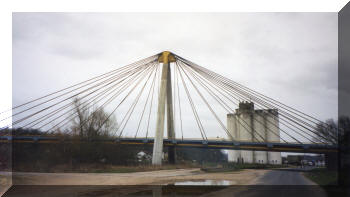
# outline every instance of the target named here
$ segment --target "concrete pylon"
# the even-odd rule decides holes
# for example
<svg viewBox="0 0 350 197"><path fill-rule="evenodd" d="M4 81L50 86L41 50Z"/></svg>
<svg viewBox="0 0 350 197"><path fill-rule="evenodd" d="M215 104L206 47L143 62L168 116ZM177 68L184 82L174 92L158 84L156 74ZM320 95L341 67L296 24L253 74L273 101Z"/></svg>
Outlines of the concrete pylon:
<svg viewBox="0 0 350 197"><path fill-rule="evenodd" d="M171 71L170 66L168 63L168 72L167 77L168 75L167 82L167 125L167 137L172 140L175 139L174 123L173 112L172 92L171 73ZM175 148L174 146L169 146L168 149L168 162L171 164L175 164L176 153Z"/></svg>
<svg viewBox="0 0 350 197"><path fill-rule="evenodd" d="M162 165L163 145L164 128L165 110L165 99L167 99L167 123L168 139L174 139L175 137L174 127L173 120L173 115L172 96L170 66L170 62L175 62L175 58L169 51L164 51L159 57L158 61L163 64L162 71L160 89L158 100L158 108L157 117L156 130L153 149L152 162L153 165ZM175 163L175 151L173 147L169 149L169 160L173 160Z"/></svg>

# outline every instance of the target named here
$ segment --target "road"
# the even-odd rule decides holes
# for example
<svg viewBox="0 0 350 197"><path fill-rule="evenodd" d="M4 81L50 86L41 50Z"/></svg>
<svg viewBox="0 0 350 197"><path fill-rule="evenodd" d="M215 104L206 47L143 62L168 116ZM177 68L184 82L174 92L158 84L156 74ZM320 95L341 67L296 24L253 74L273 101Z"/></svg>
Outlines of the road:
<svg viewBox="0 0 350 197"><path fill-rule="evenodd" d="M313 169L313 167L306 167L302 168L298 168L278 169L272 170L265 174L263 176L256 180L257 181L253 184L260 185L316 185L316 184L303 176L302 172L307 171Z"/></svg>
<svg viewBox="0 0 350 197"><path fill-rule="evenodd" d="M225 197L229 196L260 197L272 197L276 196L289 197L305 197L303 196L327 197L327 193L323 189L313 182L303 176L303 172L313 169L313 167L305 167L303 168L299 168L277 169L271 170L256 179L250 185L238 186L233 186L201 196L204 197Z"/></svg>

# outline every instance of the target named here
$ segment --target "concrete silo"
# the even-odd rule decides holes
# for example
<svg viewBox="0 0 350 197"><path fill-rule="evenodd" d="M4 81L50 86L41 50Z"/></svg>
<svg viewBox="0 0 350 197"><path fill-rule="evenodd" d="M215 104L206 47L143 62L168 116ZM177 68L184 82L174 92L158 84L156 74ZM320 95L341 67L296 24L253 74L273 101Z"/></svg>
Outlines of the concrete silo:
<svg viewBox="0 0 350 197"><path fill-rule="evenodd" d="M280 142L280 135L279 126L278 111L275 109L268 109L267 112L268 112L266 116L267 138L267 142ZM281 154L280 152L268 152L267 158L269 164L280 164L282 163Z"/></svg>
<svg viewBox="0 0 350 197"><path fill-rule="evenodd" d="M250 128L251 128L253 123L252 120L253 115L254 111L254 103L243 102L239 103L239 107L234 114L228 114L227 117L227 128L235 140L240 141L251 141L253 140L253 136ZM249 163L253 163L253 151L239 150L229 150L228 153L228 161L230 162Z"/></svg>
<svg viewBox="0 0 350 197"><path fill-rule="evenodd" d="M239 141L249 141L251 142L262 141L261 136L267 142L280 142L279 132L278 111L273 109L261 110L254 110L254 103L250 102L239 102L239 107L234 114L227 114L227 128L234 140ZM231 162L251 163L272 164L281 164L281 153L277 152L256 151L236 150L228 150L228 161Z"/></svg>
<svg viewBox="0 0 350 197"><path fill-rule="evenodd" d="M240 138L238 134L240 133L238 131L237 133L236 115L234 114L227 114L227 128L230 134L229 139L232 140L236 140ZM228 152L228 161L230 162L234 162L238 163L239 162L240 154L240 150L231 150L229 151Z"/></svg>
<svg viewBox="0 0 350 197"><path fill-rule="evenodd" d="M253 126L253 122L252 118L254 114L254 104L252 103L241 103L239 104L239 108L240 109L236 110L236 122L238 130L239 136L240 141L253 141L253 133L250 128ZM241 162L244 163L252 163L254 162L253 157L253 151L241 150L240 153Z"/></svg>
<svg viewBox="0 0 350 197"><path fill-rule="evenodd" d="M261 140L261 136L265 139L267 139L267 135L266 120L266 111L264 110L255 110L254 117L254 134L256 138L254 138L254 142L255 142L259 141L257 139ZM268 163L267 156L267 152L265 151L254 151L254 163L266 164Z"/></svg>

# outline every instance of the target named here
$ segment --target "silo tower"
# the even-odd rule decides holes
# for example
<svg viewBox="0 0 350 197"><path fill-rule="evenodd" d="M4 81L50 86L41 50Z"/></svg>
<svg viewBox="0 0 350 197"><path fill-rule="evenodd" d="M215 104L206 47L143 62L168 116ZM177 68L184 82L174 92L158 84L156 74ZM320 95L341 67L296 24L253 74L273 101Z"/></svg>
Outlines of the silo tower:
<svg viewBox="0 0 350 197"><path fill-rule="evenodd" d="M250 102L239 102L239 108L232 114L227 114L227 128L230 133L234 139L232 140L241 141L258 142L257 138L261 141L261 136L264 138L265 142L280 142L279 126L278 113L277 109L264 109L254 110L254 103ZM242 163L281 164L281 153L277 152L256 151L234 150L228 150L228 161L233 162Z"/></svg>

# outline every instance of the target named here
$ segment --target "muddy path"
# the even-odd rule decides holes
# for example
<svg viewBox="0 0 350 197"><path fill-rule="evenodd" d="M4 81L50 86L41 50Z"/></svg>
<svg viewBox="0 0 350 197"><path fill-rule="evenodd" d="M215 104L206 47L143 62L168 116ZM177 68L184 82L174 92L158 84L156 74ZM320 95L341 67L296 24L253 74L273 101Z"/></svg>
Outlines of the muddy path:
<svg viewBox="0 0 350 197"><path fill-rule="evenodd" d="M18 185L163 185L170 184L175 182L184 181L217 180L227 180L233 185L247 185L254 183L258 177L260 177L270 170L245 170L230 172L208 173L200 171L200 169L196 168L194 169L187 169L165 170L144 172L124 173L31 173L17 172L13 174L13 184Z"/></svg>

